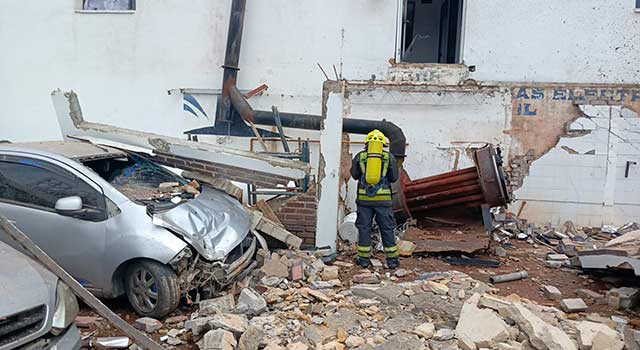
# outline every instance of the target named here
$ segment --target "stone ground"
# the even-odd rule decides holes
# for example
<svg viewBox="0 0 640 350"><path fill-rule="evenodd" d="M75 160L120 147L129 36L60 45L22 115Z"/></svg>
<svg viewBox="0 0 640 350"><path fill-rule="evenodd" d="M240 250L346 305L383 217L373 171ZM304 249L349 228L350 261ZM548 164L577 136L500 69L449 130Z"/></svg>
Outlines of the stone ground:
<svg viewBox="0 0 640 350"><path fill-rule="evenodd" d="M638 283L637 279L629 279L610 274L606 276L588 275L577 269L554 269L544 266L545 257L550 248L515 241L516 247L503 258L482 254L473 257L501 261L501 267L451 266L437 256L402 258L402 270L393 272L382 267L365 271L351 264L352 252L347 249L332 266L326 266L314 257L303 253L281 252L286 258L275 256L266 264L277 271L279 262L290 266L297 258L305 262L305 279L294 282L282 277L264 275L260 269L234 289L238 294L204 302L199 305L182 305L173 315L161 321L163 326L149 334L170 349L272 349L502 349L623 349L640 349L634 337L640 341L640 317L637 311L615 310L604 302L585 297L585 289L604 295L610 288ZM556 286L562 294L561 299L583 297L588 306L587 311L576 313L561 312L561 300L547 298L541 288L546 285ZM81 330L89 339L119 335L118 331L98 317ZM528 279L492 285L488 284L489 276L525 270L530 274ZM138 318L124 300L105 301L111 308L133 325ZM92 321L95 315L84 307L81 313Z"/></svg>

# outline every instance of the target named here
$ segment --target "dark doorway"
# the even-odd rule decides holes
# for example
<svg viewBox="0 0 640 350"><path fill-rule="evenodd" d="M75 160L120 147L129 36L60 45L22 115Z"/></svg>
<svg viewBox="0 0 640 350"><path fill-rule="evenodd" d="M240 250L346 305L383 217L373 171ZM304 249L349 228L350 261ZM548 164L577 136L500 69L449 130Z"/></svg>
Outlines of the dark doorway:
<svg viewBox="0 0 640 350"><path fill-rule="evenodd" d="M417 63L460 63L460 55L463 0L406 0L403 32L402 55L401 61Z"/></svg>

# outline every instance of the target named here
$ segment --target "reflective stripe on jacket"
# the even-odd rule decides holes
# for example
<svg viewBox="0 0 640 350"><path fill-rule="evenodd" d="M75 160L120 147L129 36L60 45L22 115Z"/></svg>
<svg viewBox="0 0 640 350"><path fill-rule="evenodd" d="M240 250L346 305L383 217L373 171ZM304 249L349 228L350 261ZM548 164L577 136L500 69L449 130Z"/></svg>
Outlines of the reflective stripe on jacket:
<svg viewBox="0 0 640 350"><path fill-rule="evenodd" d="M380 182L376 185L368 185L364 179L366 176L366 166L368 154L365 150L359 154L359 164L362 175L362 177L359 182L357 200L362 201L371 202L392 201L392 194L391 187L387 178L387 173L389 168L390 158L388 151L383 152L383 158Z"/></svg>

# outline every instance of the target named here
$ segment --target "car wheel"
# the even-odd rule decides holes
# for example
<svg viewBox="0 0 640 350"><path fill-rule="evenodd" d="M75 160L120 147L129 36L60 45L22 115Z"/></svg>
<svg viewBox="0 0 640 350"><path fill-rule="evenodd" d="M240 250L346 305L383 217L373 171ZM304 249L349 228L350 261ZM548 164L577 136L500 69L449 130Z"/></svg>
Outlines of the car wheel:
<svg viewBox="0 0 640 350"><path fill-rule="evenodd" d="M180 294L176 273L168 266L152 261L140 261L132 264L128 269L125 277L126 293L129 300L132 306L139 315L157 318L165 317L179 306Z"/></svg>

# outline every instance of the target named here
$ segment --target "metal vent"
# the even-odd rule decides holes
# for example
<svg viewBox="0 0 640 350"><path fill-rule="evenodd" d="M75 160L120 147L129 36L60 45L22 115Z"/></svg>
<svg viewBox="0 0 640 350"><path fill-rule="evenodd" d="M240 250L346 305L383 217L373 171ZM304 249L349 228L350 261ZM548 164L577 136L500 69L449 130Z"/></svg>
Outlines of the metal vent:
<svg viewBox="0 0 640 350"><path fill-rule="evenodd" d="M0 347L17 341L39 331L44 325L46 318L46 305L42 305L7 317L0 317Z"/></svg>

